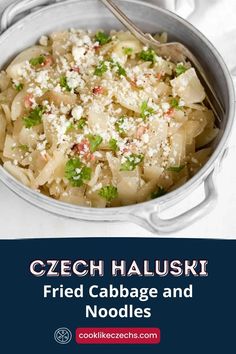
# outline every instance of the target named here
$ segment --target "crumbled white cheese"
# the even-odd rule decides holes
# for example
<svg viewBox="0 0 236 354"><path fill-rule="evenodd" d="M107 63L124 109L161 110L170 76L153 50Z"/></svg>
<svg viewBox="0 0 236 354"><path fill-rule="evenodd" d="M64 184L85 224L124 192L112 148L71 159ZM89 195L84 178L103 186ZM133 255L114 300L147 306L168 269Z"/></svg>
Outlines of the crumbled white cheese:
<svg viewBox="0 0 236 354"><path fill-rule="evenodd" d="M73 108L71 113L72 113L73 118L77 120L78 120L82 117L83 113L83 109L82 106L77 106Z"/></svg>
<svg viewBox="0 0 236 354"><path fill-rule="evenodd" d="M74 46L72 49L72 54L74 58L75 61L79 63L80 63L81 58L83 57L86 51L86 48L82 47L78 47Z"/></svg>
<svg viewBox="0 0 236 354"><path fill-rule="evenodd" d="M84 83L85 84L78 72L73 71L69 71L66 73L67 81L68 86L72 89L76 89L78 87L84 87Z"/></svg>
<svg viewBox="0 0 236 354"><path fill-rule="evenodd" d="M167 112L170 108L170 104L166 102L165 102L161 104L161 106L164 112Z"/></svg>
<svg viewBox="0 0 236 354"><path fill-rule="evenodd" d="M42 35L39 41L40 45L44 46L48 46L48 37L44 35Z"/></svg>

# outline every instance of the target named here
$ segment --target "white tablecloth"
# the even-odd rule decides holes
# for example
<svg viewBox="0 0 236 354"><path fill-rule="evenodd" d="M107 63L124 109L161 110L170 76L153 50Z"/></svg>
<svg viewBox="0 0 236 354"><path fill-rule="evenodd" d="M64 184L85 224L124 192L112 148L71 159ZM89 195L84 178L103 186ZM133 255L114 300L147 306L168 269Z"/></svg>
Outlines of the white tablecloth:
<svg viewBox="0 0 236 354"><path fill-rule="evenodd" d="M67 219L49 214L36 208L21 200L0 183L0 238L19 238L71 236L102 236L106 237L113 236L129 237L142 236L154 236L134 224L106 223L90 223ZM171 10L186 18L202 31L214 44L222 54L232 73L236 78L236 0L150 0L150 2L165 6ZM219 200L217 206L212 213L188 228L171 236L185 237L212 238L236 238L236 224L235 220L236 210L236 164L235 160L236 152L236 127L232 134L229 154L220 173L217 177L217 185L219 192ZM181 204L182 210L191 203L196 203L202 194L202 187ZM0 0L0 14L5 7L13 1L11 0Z"/></svg>

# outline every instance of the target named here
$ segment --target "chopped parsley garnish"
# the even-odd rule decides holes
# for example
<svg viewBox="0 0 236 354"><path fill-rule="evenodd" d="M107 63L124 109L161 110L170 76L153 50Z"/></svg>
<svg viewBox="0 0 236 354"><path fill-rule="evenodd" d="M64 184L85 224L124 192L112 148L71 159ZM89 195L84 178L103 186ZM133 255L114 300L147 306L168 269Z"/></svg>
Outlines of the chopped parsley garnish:
<svg viewBox="0 0 236 354"><path fill-rule="evenodd" d="M106 62L100 62L100 63L96 68L94 72L94 75L98 76L102 76L106 71L107 73L108 68L106 64L104 63Z"/></svg>
<svg viewBox="0 0 236 354"><path fill-rule="evenodd" d="M36 108L31 111L28 115L23 118L23 122L26 128L30 128L38 125L42 123L42 117L44 112L44 108L41 106L37 106Z"/></svg>
<svg viewBox="0 0 236 354"><path fill-rule="evenodd" d="M19 149L20 150L23 152L28 152L29 150L29 146L24 144L20 144L22 145L13 146L12 149L13 150Z"/></svg>
<svg viewBox="0 0 236 354"><path fill-rule="evenodd" d="M154 199L158 198L165 195L167 192L163 187L158 187L158 189L154 192L151 194L151 198Z"/></svg>
<svg viewBox="0 0 236 354"><path fill-rule="evenodd" d="M87 123L87 122L86 118L83 118L79 119L79 120L77 124L77 128L81 130L81 129L85 128L84 127Z"/></svg>
<svg viewBox="0 0 236 354"><path fill-rule="evenodd" d="M115 130L122 136L126 135L125 134L125 131L123 127L122 126L124 122L125 118L123 117L121 117L116 121L115 126Z"/></svg>
<svg viewBox="0 0 236 354"><path fill-rule="evenodd" d="M145 50L143 50L140 54L140 59L144 60L145 61L149 61L153 63L154 63L156 59L156 55L154 50L150 48L151 49Z"/></svg>
<svg viewBox="0 0 236 354"><path fill-rule="evenodd" d="M119 62L115 62L111 57L109 60L111 68L114 69L112 68L116 68L116 71L119 76L125 76L126 78L127 74L126 71L121 65Z"/></svg>
<svg viewBox="0 0 236 354"><path fill-rule="evenodd" d="M122 165L121 163L121 171L133 171L136 167L137 166L143 161L144 157L143 155L131 154L130 156L126 158L126 163L125 161Z"/></svg>
<svg viewBox="0 0 236 354"><path fill-rule="evenodd" d="M131 55L133 52L133 48L123 48L123 50L124 54L129 55Z"/></svg>
<svg viewBox="0 0 236 354"><path fill-rule="evenodd" d="M177 76L178 76L186 72L187 70L187 68L182 64L177 64L175 71L176 71Z"/></svg>
<svg viewBox="0 0 236 354"><path fill-rule="evenodd" d="M36 66L44 64L45 60L45 56L43 55L39 55L41 56L30 59L29 63L33 66L36 67Z"/></svg>
<svg viewBox="0 0 236 354"><path fill-rule="evenodd" d="M149 107L147 101L144 101L141 106L141 116L143 120L146 120L147 117L155 113L155 112L153 108Z"/></svg>
<svg viewBox="0 0 236 354"><path fill-rule="evenodd" d="M106 199L109 203L110 202L116 198L118 197L118 192L117 188L111 185L107 186L106 186L100 189L99 194L102 198Z"/></svg>
<svg viewBox="0 0 236 354"><path fill-rule="evenodd" d="M116 64L117 68L117 72L119 76L125 76L126 78L127 75L126 70L117 62Z"/></svg>
<svg viewBox="0 0 236 354"><path fill-rule="evenodd" d="M29 146L25 144L22 144L18 146L19 149L24 152L28 152L29 150Z"/></svg>
<svg viewBox="0 0 236 354"><path fill-rule="evenodd" d="M65 176L70 182L73 187L78 187L82 186L85 182L85 181L89 181L91 178L92 170L81 162L79 158L74 158L69 160L66 164L65 169Z"/></svg>
<svg viewBox="0 0 236 354"><path fill-rule="evenodd" d="M95 37L95 41L98 42L99 42L100 45L103 45L109 43L111 41L111 37L107 34L105 32L101 32L101 31L97 33L96 33Z"/></svg>
<svg viewBox="0 0 236 354"><path fill-rule="evenodd" d="M167 167L167 171L171 172L175 172L178 173L182 171L185 167L185 165L180 165L182 166L172 166L168 168Z"/></svg>
<svg viewBox="0 0 236 354"><path fill-rule="evenodd" d="M62 76L60 79L60 86L66 90L68 92L72 91L71 90L71 89L68 84L67 78L66 76Z"/></svg>
<svg viewBox="0 0 236 354"><path fill-rule="evenodd" d="M109 141L109 148L114 152L118 151L118 149L117 140L113 138L112 137Z"/></svg>
<svg viewBox="0 0 236 354"><path fill-rule="evenodd" d="M18 84L14 86L15 88L18 92L22 91L22 90L24 87L25 86L21 83Z"/></svg>
<svg viewBox="0 0 236 354"><path fill-rule="evenodd" d="M110 62L111 68L114 68L116 65L116 63L112 57L111 57L106 61Z"/></svg>
<svg viewBox="0 0 236 354"><path fill-rule="evenodd" d="M176 109L179 110L182 108L179 106L179 100L175 98L173 98L170 102L171 107Z"/></svg>
<svg viewBox="0 0 236 354"><path fill-rule="evenodd" d="M72 123L70 123L66 130L66 133L68 133L74 130L75 128L74 124Z"/></svg>
<svg viewBox="0 0 236 354"><path fill-rule="evenodd" d="M103 139L101 136L97 135L95 135L89 134L87 137L89 141L90 145L90 150L91 152L95 152L100 145L102 143Z"/></svg>

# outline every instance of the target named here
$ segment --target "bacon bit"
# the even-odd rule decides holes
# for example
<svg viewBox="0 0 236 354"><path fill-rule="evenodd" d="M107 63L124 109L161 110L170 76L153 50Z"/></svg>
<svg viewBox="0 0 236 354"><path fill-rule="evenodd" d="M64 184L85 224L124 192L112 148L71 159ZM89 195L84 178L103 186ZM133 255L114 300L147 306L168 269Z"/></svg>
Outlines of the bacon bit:
<svg viewBox="0 0 236 354"><path fill-rule="evenodd" d="M72 150L75 154L82 155L83 158L88 161L95 161L95 157L93 153L90 152L89 142L88 140L84 140L80 142L82 143L75 144L73 145Z"/></svg>
<svg viewBox="0 0 236 354"><path fill-rule="evenodd" d="M75 72L80 73L80 68L78 67L73 67L71 70Z"/></svg>
<svg viewBox="0 0 236 354"><path fill-rule="evenodd" d="M81 153L83 154L88 152L89 150L89 141L85 139L81 141L81 143L74 144L72 148L72 151L77 154L81 154Z"/></svg>
<svg viewBox="0 0 236 354"><path fill-rule="evenodd" d="M131 80L129 81L132 87L137 88L138 86L137 85L137 81L135 80Z"/></svg>
<svg viewBox="0 0 236 354"><path fill-rule="evenodd" d="M29 109L30 108L32 107L33 103L33 94L29 94L25 96L24 101L25 108Z"/></svg>
<svg viewBox="0 0 236 354"><path fill-rule="evenodd" d="M93 47L95 50L96 51L100 50L101 46L102 45L94 45Z"/></svg>
<svg viewBox="0 0 236 354"><path fill-rule="evenodd" d="M159 80L162 78L163 74L161 71L160 73L158 73L156 77L157 77L158 81Z"/></svg>
<svg viewBox="0 0 236 354"><path fill-rule="evenodd" d="M78 145L80 144L74 144L71 149L74 153L79 153L79 149Z"/></svg>
<svg viewBox="0 0 236 354"><path fill-rule="evenodd" d="M137 90L141 88L137 85L137 80L135 79L133 80L129 78L126 79L129 81L129 82L132 88L136 89Z"/></svg>
<svg viewBox="0 0 236 354"><path fill-rule="evenodd" d="M54 61L52 56L51 55L47 55L49 56L46 56L43 64L41 65L44 67L49 67L53 65Z"/></svg>
<svg viewBox="0 0 236 354"><path fill-rule="evenodd" d="M175 111L174 108L170 108L165 114L164 116L167 117L173 117Z"/></svg>
<svg viewBox="0 0 236 354"><path fill-rule="evenodd" d="M122 148L121 151L122 153L126 153L130 151L130 149L126 147Z"/></svg>
<svg viewBox="0 0 236 354"><path fill-rule="evenodd" d="M104 94L105 91L103 87L99 86L95 86L97 87L94 87L93 92L94 95Z"/></svg>
<svg viewBox="0 0 236 354"><path fill-rule="evenodd" d="M145 132L146 132L147 128L143 126L142 126L138 127L138 128L136 132L136 138L139 139L142 137Z"/></svg>

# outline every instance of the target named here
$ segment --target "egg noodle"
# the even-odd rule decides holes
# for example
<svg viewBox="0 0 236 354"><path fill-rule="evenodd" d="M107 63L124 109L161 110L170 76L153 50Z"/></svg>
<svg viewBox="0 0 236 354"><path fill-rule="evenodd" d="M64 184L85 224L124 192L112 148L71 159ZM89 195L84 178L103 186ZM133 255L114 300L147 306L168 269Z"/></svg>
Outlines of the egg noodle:
<svg viewBox="0 0 236 354"><path fill-rule="evenodd" d="M110 207L134 204L160 197L185 183L205 164L212 152L209 144L215 139L219 130L215 125L215 118L212 111L204 104L205 92L193 67L187 62L175 64L158 56L151 48L146 47L128 32L112 31L109 35L100 30L95 32L71 29L67 31L54 33L49 36L42 36L38 44L20 53L5 70L0 72L0 160L5 169L26 186L58 200L83 206L100 207ZM166 41L166 33L156 36L161 41Z"/></svg>

